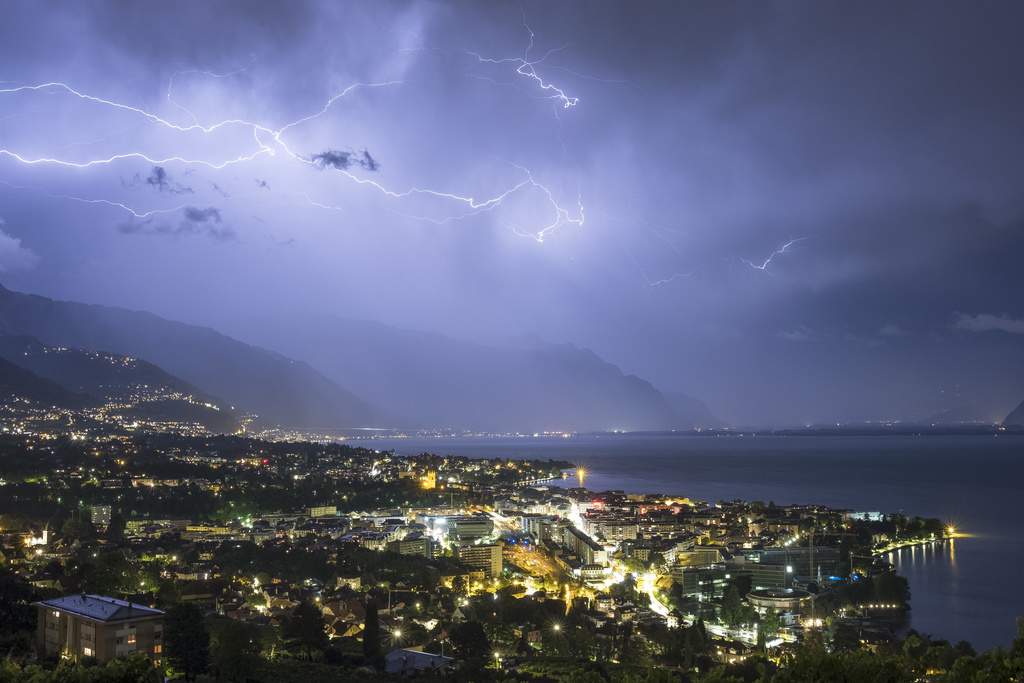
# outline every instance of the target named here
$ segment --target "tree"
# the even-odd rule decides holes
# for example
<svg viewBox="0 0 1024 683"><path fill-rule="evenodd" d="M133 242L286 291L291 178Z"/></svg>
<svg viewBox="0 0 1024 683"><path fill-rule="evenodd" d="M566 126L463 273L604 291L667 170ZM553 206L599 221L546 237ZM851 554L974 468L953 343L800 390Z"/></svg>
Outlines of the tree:
<svg viewBox="0 0 1024 683"><path fill-rule="evenodd" d="M160 608L165 610L177 605L181 604L181 591L176 579L161 579L155 594L156 603Z"/></svg>
<svg viewBox="0 0 1024 683"><path fill-rule="evenodd" d="M729 581L728 585L735 586L740 597L743 598L752 591L753 584L753 580L750 575L743 574L733 576Z"/></svg>
<svg viewBox="0 0 1024 683"><path fill-rule="evenodd" d="M91 538L95 533L95 528L90 521L75 519L68 519L61 528L61 534L74 539L84 539Z"/></svg>
<svg viewBox="0 0 1024 683"><path fill-rule="evenodd" d="M107 663L102 672L90 672L94 676L82 675L81 681L99 681L112 683L126 681L131 681L135 683L158 683L163 680L158 669L154 667L148 656L141 652L136 652L126 656L115 659Z"/></svg>
<svg viewBox="0 0 1024 683"><path fill-rule="evenodd" d="M108 525L104 534L106 538L115 541L123 540L126 527L126 519L119 513L112 514Z"/></svg>
<svg viewBox="0 0 1024 683"><path fill-rule="evenodd" d="M894 571L885 571L874 578L874 592L876 601L887 604L892 603L906 607L911 597L909 585L907 579L899 575Z"/></svg>
<svg viewBox="0 0 1024 683"><path fill-rule="evenodd" d="M491 648L481 623L477 621L468 621L454 626L450 636L451 644L457 656L464 660L490 656Z"/></svg>
<svg viewBox="0 0 1024 683"><path fill-rule="evenodd" d="M800 657L803 659L815 659L821 657L826 654L823 633L818 629L812 628L805 631L800 650Z"/></svg>
<svg viewBox="0 0 1024 683"><path fill-rule="evenodd" d="M372 663L379 659L381 652L381 641L378 610L376 604L371 601L365 607L365 613L363 637L363 654L365 663Z"/></svg>
<svg viewBox="0 0 1024 683"><path fill-rule="evenodd" d="M164 620L164 645L168 661L173 669L183 673L187 681L194 681L197 675L207 671L210 645L210 636L203 619L202 611L194 605L182 604L174 607L166 612Z"/></svg>
<svg viewBox="0 0 1024 683"><path fill-rule="evenodd" d="M722 620L727 626L732 627L739 623L742 616L742 609L743 605L736 585L730 585L726 592L721 609L721 614Z"/></svg>
<svg viewBox="0 0 1024 683"><path fill-rule="evenodd" d="M829 628L829 632L832 652L850 653L860 649L861 645L857 628L850 624L838 620L830 621Z"/></svg>
<svg viewBox="0 0 1024 683"><path fill-rule="evenodd" d="M218 678L234 681L245 681L254 676L260 666L262 644L258 626L245 622L229 619L223 625L213 650L213 660Z"/></svg>
<svg viewBox="0 0 1024 683"><path fill-rule="evenodd" d="M322 614L318 606L309 602L303 602L296 607L292 615L283 620L281 626L281 635L288 643L287 647L301 649L306 659L310 659L314 650L324 650L328 644L328 639Z"/></svg>
<svg viewBox="0 0 1024 683"><path fill-rule="evenodd" d="M633 635L626 643L623 649L623 663L642 668L649 668L652 664L652 656L646 639L640 636Z"/></svg>
<svg viewBox="0 0 1024 683"><path fill-rule="evenodd" d="M773 606L769 606L766 610L764 615L762 627L767 637L773 636L778 632L781 627L781 620L778 613Z"/></svg>

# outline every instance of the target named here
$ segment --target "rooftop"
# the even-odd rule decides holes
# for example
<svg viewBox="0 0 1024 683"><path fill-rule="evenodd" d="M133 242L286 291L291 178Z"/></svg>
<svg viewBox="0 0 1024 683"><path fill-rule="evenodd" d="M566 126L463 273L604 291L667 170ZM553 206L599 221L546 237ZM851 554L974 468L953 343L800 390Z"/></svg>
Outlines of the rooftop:
<svg viewBox="0 0 1024 683"><path fill-rule="evenodd" d="M394 673L407 672L411 670L432 671L445 668L454 659L439 655L415 650L399 649L386 654L384 669L385 673Z"/></svg>
<svg viewBox="0 0 1024 683"><path fill-rule="evenodd" d="M95 621L108 622L136 618L144 618L164 615L162 611L117 599L94 595L81 594L33 603L45 607L78 615Z"/></svg>

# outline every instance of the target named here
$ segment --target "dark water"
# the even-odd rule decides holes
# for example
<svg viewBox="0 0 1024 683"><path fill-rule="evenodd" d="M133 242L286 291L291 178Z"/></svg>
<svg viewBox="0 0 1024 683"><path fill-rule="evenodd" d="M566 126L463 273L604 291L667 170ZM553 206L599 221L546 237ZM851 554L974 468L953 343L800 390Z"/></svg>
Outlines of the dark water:
<svg viewBox="0 0 1024 683"><path fill-rule="evenodd" d="M583 485L594 491L617 489L629 492L662 493L699 500L760 500L779 504L810 503L866 511L936 517L967 533L950 544L903 550L889 558L909 581L912 593L910 626L952 642L968 639L979 651L1001 645L1007 648L1016 632L1015 617L1024 615L1024 587L1020 579L1024 562L1024 436L791 436L787 437L607 435L602 437L469 439L397 439L371 442L373 448L394 449L400 454L437 453L483 458L560 459L583 465L588 473Z"/></svg>

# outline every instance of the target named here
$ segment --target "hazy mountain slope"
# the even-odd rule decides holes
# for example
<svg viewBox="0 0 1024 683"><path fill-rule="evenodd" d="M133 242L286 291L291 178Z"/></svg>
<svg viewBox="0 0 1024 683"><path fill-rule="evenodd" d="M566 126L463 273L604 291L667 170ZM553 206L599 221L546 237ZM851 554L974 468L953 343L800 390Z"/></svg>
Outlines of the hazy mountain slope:
<svg viewBox="0 0 1024 683"><path fill-rule="evenodd" d="M47 346L30 336L0 334L0 356L44 378L54 381L70 391L85 393L125 407L117 411L125 417L172 422L198 422L211 432L230 433L238 431L239 425L224 401L206 394L194 386L145 361L99 351L89 351L73 348L58 348Z"/></svg>
<svg viewBox="0 0 1024 683"><path fill-rule="evenodd" d="M992 424L999 418L992 415L992 409L990 405L983 404L978 401L965 401L927 416L922 422L928 424L956 425L961 424Z"/></svg>
<svg viewBox="0 0 1024 683"><path fill-rule="evenodd" d="M1024 402L1023 402L1007 415L1002 424L1002 426L1024 426Z"/></svg>
<svg viewBox="0 0 1024 683"><path fill-rule="evenodd" d="M683 416L697 427L703 429L716 429L728 426L726 422L715 417L705 403L699 399L679 392L662 392L668 402L679 415Z"/></svg>
<svg viewBox="0 0 1024 683"><path fill-rule="evenodd" d="M500 347L455 340L436 333L398 329L376 322L315 318L288 317L285 327L291 332L284 341L278 333L269 331L258 342L278 344L283 352L306 359L327 375L370 400L428 425L496 432L515 431L531 432L542 431L652 430L692 428L693 423L679 416L652 384L634 376L628 376L587 349L546 343L532 337L509 340Z"/></svg>
<svg viewBox="0 0 1024 683"><path fill-rule="evenodd" d="M0 398L16 397L28 400L42 406L63 408L77 410L97 405L101 402L94 397L78 394L70 391L53 381L39 376L5 359L0 356Z"/></svg>
<svg viewBox="0 0 1024 683"><path fill-rule="evenodd" d="M210 329L166 320L152 314L96 305L56 301L43 297L12 292L0 286L0 332L33 336L45 344L101 351L144 359L180 378L226 400L240 412L255 412L266 422L297 428L328 428L370 426L402 426L403 420L360 399L306 364L243 343Z"/></svg>

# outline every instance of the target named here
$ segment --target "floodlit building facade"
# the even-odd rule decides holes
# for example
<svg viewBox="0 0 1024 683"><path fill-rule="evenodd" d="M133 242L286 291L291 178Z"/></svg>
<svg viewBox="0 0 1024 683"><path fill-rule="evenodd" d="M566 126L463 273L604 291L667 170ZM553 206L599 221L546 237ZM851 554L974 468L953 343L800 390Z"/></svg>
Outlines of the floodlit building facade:
<svg viewBox="0 0 1024 683"><path fill-rule="evenodd" d="M38 608L37 655L40 659L54 656L75 659L94 658L103 662L136 652L144 652L158 664L163 656L163 611L102 596L81 594L33 603Z"/></svg>
<svg viewBox="0 0 1024 683"><path fill-rule="evenodd" d="M458 559L470 568L483 571L484 578L491 579L500 576L502 572L502 546L497 544L490 544L486 545L475 545L456 547Z"/></svg>

